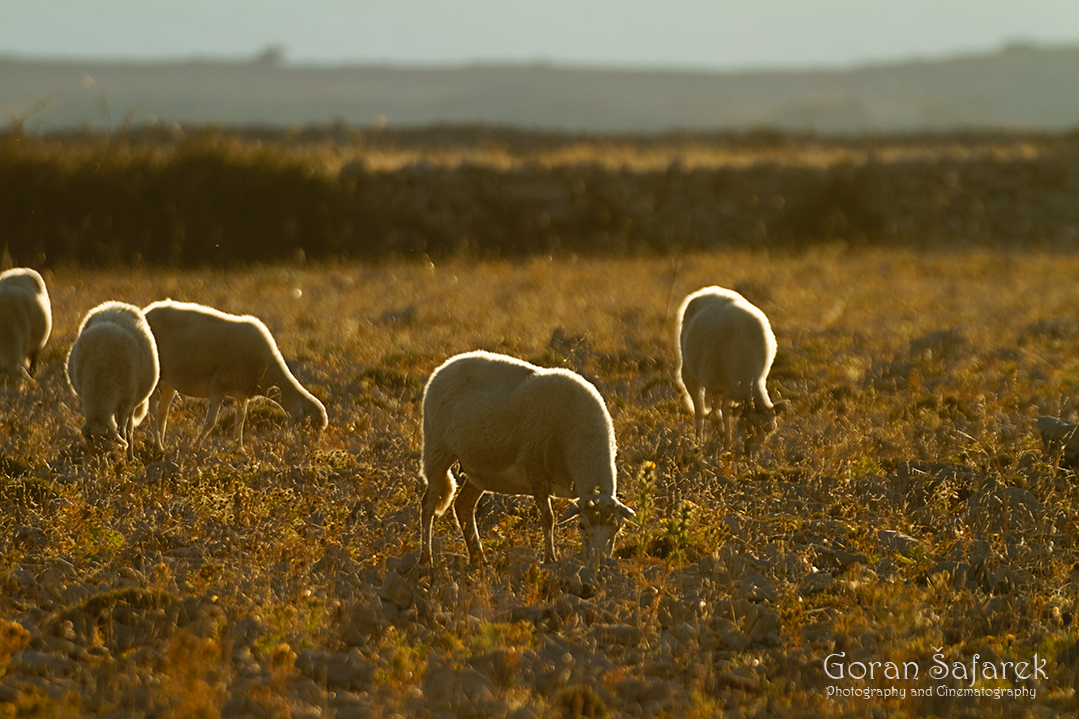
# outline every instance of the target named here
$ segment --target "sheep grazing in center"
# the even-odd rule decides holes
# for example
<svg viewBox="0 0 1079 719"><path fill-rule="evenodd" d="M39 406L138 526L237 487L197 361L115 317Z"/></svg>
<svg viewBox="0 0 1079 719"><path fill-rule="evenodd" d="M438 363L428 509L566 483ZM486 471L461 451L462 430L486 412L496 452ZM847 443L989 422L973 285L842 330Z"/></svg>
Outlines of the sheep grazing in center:
<svg viewBox="0 0 1079 719"><path fill-rule="evenodd" d="M19 386L32 379L38 355L48 339L51 331L51 305L44 281L39 273L29 268L16 268L0 273L0 375L5 383Z"/></svg>
<svg viewBox="0 0 1079 719"><path fill-rule="evenodd" d="M778 347L768 320L764 313L738 293L711 285L692 293L683 302L679 311L678 332L679 378L689 406L694 413L696 441L702 442L704 418L710 409L715 425L722 419L725 448L734 449L734 409L739 408L738 428L747 453L757 449L767 435L776 429L776 415L784 406L782 402L773 404L767 392L766 381Z"/></svg>
<svg viewBox="0 0 1079 719"><path fill-rule="evenodd" d="M124 448L129 459L133 459L133 430L146 415L148 400L159 378L159 362L154 338L142 312L138 307L120 302L110 301L97 306L83 318L78 335L69 352L66 367L69 384L80 400L85 420L82 433L91 450L111 446Z"/></svg>
<svg viewBox="0 0 1079 719"><path fill-rule="evenodd" d="M249 400L255 396L267 396L273 387L280 391L279 405L296 421L310 421L318 431L327 427L327 415L324 405L298 382L287 366L266 326L255 317L231 315L203 305L166 300L153 303L145 308L146 317L157 341L161 365L161 381L151 400L151 409L156 427L155 438L159 449L163 450L169 408L177 392L189 396L209 399L209 408L194 447L199 447L215 425L220 408L226 396L236 398L240 404L235 430L235 441L243 448L243 431Z"/></svg>
<svg viewBox="0 0 1079 719"><path fill-rule="evenodd" d="M578 499L562 516L562 522L577 515L585 557L590 563L600 557L610 557L618 530L635 512L616 498L615 441L611 419L597 390L577 374L561 369L546 369L506 356L481 351L456 355L437 368L428 381L423 396L423 477L425 486L421 515L421 563L432 565L433 517L442 515L453 501L455 514L462 529L472 566L486 563L475 520L475 508L484 492L531 495L538 506L545 542L545 563L555 562L553 496ZM466 476L454 498L457 483L450 469L456 460Z"/></svg>

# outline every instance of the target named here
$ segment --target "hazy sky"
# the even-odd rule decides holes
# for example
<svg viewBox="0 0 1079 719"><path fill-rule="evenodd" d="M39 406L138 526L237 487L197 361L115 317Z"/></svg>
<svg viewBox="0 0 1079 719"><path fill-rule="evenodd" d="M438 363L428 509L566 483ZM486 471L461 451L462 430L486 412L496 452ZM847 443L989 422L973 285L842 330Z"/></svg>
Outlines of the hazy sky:
<svg viewBox="0 0 1079 719"><path fill-rule="evenodd" d="M1047 44L1079 43L1079 0L377 0L0 0L0 55L69 58L148 59L203 57L237 58L251 56L270 45L283 45L288 62L330 64L362 62L433 64L512 61L586 65L734 69L770 67L847 66L860 63L994 50L1011 41Z"/></svg>

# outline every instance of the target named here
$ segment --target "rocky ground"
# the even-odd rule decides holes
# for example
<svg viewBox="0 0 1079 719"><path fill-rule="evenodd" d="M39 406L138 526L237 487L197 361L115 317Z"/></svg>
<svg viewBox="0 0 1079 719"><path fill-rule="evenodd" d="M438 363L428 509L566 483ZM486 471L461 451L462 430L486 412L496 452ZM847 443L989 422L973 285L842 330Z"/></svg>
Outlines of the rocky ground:
<svg viewBox="0 0 1079 719"><path fill-rule="evenodd" d="M1079 324L1065 313L1079 269L1072 258L959 256L927 258L888 253L842 257L713 256L690 259L675 278L650 262L253 270L226 287L207 273L49 273L58 324L35 388L0 397L0 716L393 716L1075 716L1079 653L1075 615L1079 584L1079 507L1074 474L1058 451L1045 452L1034 419L1039 413L1074 418L1079 407L1070 397ZM463 540L450 517L436 522L437 567L418 567L419 397L431 368L485 331L502 336L486 345L546 364L574 367L596 383L612 412L619 441L620 497L639 514L608 562L585 567L571 527L556 528L559 561L543 565L536 514L526 498L486 497L479 528L491 565L469 572ZM82 414L63 381L63 359L81 313L105 296L146 303L162 292L240 310L255 297L301 380L327 403L332 425L317 439L286 424L279 408L263 402L249 416L247 451L236 450L227 417L201 454L190 449L206 404L187 399L172 411L169 452L158 456L140 427L136 460L84 458L78 432ZM711 277L741 284L772 316L782 348L769 387L792 404L760 456L747 458L694 444L678 390L665 301ZM470 288L469 299L448 306L441 293ZM589 304L559 306L573 286ZM947 696L976 688L1005 696ZM904 691L902 696L864 697L867 690ZM344 330L344 306L358 327ZM885 265L895 282L880 286Z"/></svg>

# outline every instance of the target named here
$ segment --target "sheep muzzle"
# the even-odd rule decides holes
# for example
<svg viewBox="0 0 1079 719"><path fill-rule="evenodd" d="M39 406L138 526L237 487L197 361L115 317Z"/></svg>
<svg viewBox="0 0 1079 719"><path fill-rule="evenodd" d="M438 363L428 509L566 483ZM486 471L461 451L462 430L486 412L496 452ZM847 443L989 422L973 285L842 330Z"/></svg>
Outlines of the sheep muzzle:
<svg viewBox="0 0 1079 719"><path fill-rule="evenodd" d="M587 563L594 563L601 558L610 558L613 552L615 540L625 522L635 516L634 511L611 495L597 495L580 499L576 505L579 518L579 527L583 551Z"/></svg>
<svg viewBox="0 0 1079 719"><path fill-rule="evenodd" d="M33 383L33 379L23 364L19 363L12 366L6 366L0 367L0 376L4 385L12 387L19 388Z"/></svg>
<svg viewBox="0 0 1079 719"><path fill-rule="evenodd" d="M102 431L92 427L83 427L82 433L88 449L93 453L102 452L117 448L125 452L129 444L114 430L109 427Z"/></svg>
<svg viewBox="0 0 1079 719"><path fill-rule="evenodd" d="M750 405L745 407L739 418L739 429L744 441L747 451L752 452L759 448L769 434L777 430L777 407L758 408Z"/></svg>

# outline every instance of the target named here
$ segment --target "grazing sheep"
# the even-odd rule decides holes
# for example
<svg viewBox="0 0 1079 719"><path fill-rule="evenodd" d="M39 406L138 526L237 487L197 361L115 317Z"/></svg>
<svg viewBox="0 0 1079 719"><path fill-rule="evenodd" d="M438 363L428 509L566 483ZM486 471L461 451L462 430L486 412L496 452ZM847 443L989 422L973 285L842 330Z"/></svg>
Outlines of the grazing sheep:
<svg viewBox="0 0 1079 719"><path fill-rule="evenodd" d="M235 431L236 442L243 448L243 431L249 400L254 396L265 396L274 386L280 390L279 405L298 422L308 419L321 431L328 424L325 406L298 382L287 366L266 326L255 317L231 315L203 305L165 300L147 305L145 314L157 341L161 365L160 385L151 399L151 409L156 427L157 447L163 450L169 408L177 392L190 396L209 399L209 408L194 447L199 447L214 426L221 406L226 396L234 397L241 403Z"/></svg>
<svg viewBox="0 0 1079 719"><path fill-rule="evenodd" d="M148 400L158 381L159 369L157 349L153 335L141 309L122 302L109 301L97 306L85 316L67 358L67 376L71 388L80 399L85 420L82 432L89 446L108 444L126 449L128 459L133 458L133 430L147 414Z"/></svg>
<svg viewBox="0 0 1079 719"><path fill-rule="evenodd" d="M710 404L714 423L723 420L725 447L733 447L733 411L740 405L739 432L744 438L746 452L754 450L776 426L776 415L784 403L772 404L766 388L766 380L776 353L776 341L768 320L762 311L736 292L712 285L690 294L680 307L678 329L679 379L695 418L695 432L698 442L702 441L704 417Z"/></svg>
<svg viewBox="0 0 1079 719"><path fill-rule="evenodd" d="M634 511L616 499L615 441L611 419L597 390L577 374L561 369L544 369L507 356L479 351L454 356L434 371L425 388L423 400L423 478L421 562L431 566L434 516L444 514L454 496L456 481L449 469L456 460L467 475L453 503L473 565L486 563L475 521L476 505L484 492L532 495L538 508L545 539L545 563L555 561L551 496L580 499L563 514L562 521L578 515L583 550L588 561L611 554L615 538L624 521L633 517Z"/></svg>
<svg viewBox="0 0 1079 719"><path fill-rule="evenodd" d="M44 281L35 270L28 268L16 268L0 273L0 375L6 383L20 384L31 379L34 373L39 352L44 346L51 332L51 305Z"/></svg>

